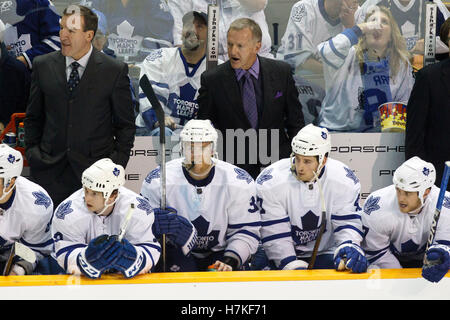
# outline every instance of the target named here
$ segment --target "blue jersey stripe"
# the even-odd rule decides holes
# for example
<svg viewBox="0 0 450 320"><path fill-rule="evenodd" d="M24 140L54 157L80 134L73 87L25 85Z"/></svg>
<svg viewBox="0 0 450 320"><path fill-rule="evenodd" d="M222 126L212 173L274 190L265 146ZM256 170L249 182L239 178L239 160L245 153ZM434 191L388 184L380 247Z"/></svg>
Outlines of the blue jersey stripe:
<svg viewBox="0 0 450 320"><path fill-rule="evenodd" d="M287 233L282 233L269 236L262 239L262 243L268 242L274 240L281 239L279 238L291 237L291 233L289 232L285 232Z"/></svg>
<svg viewBox="0 0 450 320"><path fill-rule="evenodd" d="M285 218L277 220L265 221L262 222L262 226L264 227L280 223L288 222L290 221L289 217L285 217Z"/></svg>

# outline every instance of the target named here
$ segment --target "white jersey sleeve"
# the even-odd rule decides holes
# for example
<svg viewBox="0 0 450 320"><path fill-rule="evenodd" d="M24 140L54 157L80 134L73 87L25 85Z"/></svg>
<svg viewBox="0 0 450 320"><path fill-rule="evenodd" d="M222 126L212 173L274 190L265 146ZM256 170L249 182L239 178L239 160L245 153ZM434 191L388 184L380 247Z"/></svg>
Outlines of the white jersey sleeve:
<svg viewBox="0 0 450 320"><path fill-rule="evenodd" d="M44 256L48 256L53 250L53 242L50 231L50 227L53 211L53 203L47 192L40 186L23 177L20 176L16 178L14 192L9 201L5 203L0 208L0 250L7 249L15 242L20 242L33 250L36 254L37 262ZM32 269L36 268L36 263L33 263Z"/></svg>
<svg viewBox="0 0 450 320"><path fill-rule="evenodd" d="M366 234L362 246L366 254L370 267L389 268L401 268L401 265L390 249L391 239L391 235L394 234L396 219L393 218L391 212L388 210L381 210L382 207L390 206L389 202L393 200L392 195L385 197L390 192L395 192L391 186L386 190L379 190L370 194L366 200L363 208L364 212L362 216L364 228Z"/></svg>

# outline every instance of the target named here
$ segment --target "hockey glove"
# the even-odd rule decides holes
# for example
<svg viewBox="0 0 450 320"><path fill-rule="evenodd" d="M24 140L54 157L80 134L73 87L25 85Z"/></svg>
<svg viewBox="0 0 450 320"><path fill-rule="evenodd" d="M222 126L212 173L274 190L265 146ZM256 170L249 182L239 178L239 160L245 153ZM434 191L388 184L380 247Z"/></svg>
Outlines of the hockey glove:
<svg viewBox="0 0 450 320"><path fill-rule="evenodd" d="M431 282L439 282L445 275L449 269L450 265L450 248L444 245L432 245L426 253L426 257L428 261L428 264L425 264L422 269L422 276L427 280Z"/></svg>
<svg viewBox="0 0 450 320"><path fill-rule="evenodd" d="M154 209L155 217L155 221L152 227L153 233L157 237L165 233L177 246L180 246L184 255L188 255L195 246L197 239L197 231L190 221L182 216L178 215L176 210L172 208L163 209L158 208Z"/></svg>
<svg viewBox="0 0 450 320"><path fill-rule="evenodd" d="M359 273L366 272L368 266L368 262L362 249L362 248L357 245L350 242L345 242L339 246L335 251L334 255L334 259L335 269L339 271L346 270L351 270L352 272Z"/></svg>
<svg viewBox="0 0 450 320"><path fill-rule="evenodd" d="M90 278L99 278L104 271L112 267L114 262L118 259L121 248L120 243L109 237L109 236L105 234L91 240L88 245L87 248L80 253L77 258L77 264L83 274L84 274Z"/></svg>
<svg viewBox="0 0 450 320"><path fill-rule="evenodd" d="M112 267L119 271L127 278L131 278L138 274L144 267L146 263L145 255L137 252L135 248L128 240L124 239L119 243L116 237L111 237L116 240L116 243L120 245L121 248L120 255Z"/></svg>

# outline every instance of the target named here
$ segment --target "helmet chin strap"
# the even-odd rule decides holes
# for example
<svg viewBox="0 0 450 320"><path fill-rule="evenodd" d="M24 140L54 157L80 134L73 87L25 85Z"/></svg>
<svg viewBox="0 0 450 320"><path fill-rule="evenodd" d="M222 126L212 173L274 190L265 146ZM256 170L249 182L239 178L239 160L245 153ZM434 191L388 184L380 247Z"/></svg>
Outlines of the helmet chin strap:
<svg viewBox="0 0 450 320"><path fill-rule="evenodd" d="M108 204L107 203L107 199L104 200L104 208L98 213L94 212L97 216L101 216L108 208L114 205L117 201L119 197L119 195L118 193L116 198L112 203Z"/></svg>
<svg viewBox="0 0 450 320"><path fill-rule="evenodd" d="M14 184L9 191L6 191L6 190L9 186L11 182L9 181L3 188L3 193L1 197L0 196L0 201L2 201L7 197L8 197L11 192L12 192L15 187L15 182Z"/></svg>

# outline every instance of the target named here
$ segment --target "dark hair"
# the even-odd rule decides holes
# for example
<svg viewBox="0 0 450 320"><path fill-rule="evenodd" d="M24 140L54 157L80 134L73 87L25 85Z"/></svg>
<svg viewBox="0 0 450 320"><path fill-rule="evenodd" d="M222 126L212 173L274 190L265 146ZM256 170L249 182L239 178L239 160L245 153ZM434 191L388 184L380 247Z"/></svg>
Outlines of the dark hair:
<svg viewBox="0 0 450 320"><path fill-rule="evenodd" d="M449 45L449 41L450 23L450 18L448 18L441 26L439 35L442 42L446 44L447 46Z"/></svg>
<svg viewBox="0 0 450 320"><path fill-rule="evenodd" d="M71 5L64 9L63 14L65 16L71 16L71 15L79 13L81 17L83 17L84 22L84 26L83 30L84 32L89 31L93 31L95 36L98 26L98 17L90 8L80 5Z"/></svg>

